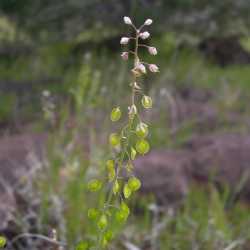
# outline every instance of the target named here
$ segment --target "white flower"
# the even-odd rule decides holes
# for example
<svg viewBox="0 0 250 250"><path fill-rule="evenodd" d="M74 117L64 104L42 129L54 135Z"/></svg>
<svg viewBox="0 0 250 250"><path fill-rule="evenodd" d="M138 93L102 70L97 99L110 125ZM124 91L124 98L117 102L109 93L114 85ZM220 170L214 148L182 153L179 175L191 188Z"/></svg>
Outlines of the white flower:
<svg viewBox="0 0 250 250"><path fill-rule="evenodd" d="M145 39L149 38L150 34L150 33L146 31L142 33L139 34L141 35L139 35L141 39L145 40Z"/></svg>
<svg viewBox="0 0 250 250"><path fill-rule="evenodd" d="M144 74L146 74L146 67L141 63L139 64L138 64L136 68L142 72Z"/></svg>
<svg viewBox="0 0 250 250"><path fill-rule="evenodd" d="M154 22L153 21L152 19L147 19L144 24L145 25L149 26L150 25Z"/></svg>
<svg viewBox="0 0 250 250"><path fill-rule="evenodd" d="M157 65L153 64L149 64L149 70L153 73L155 73L159 72L159 69Z"/></svg>
<svg viewBox="0 0 250 250"><path fill-rule="evenodd" d="M148 47L148 50L151 55L157 55L157 49L154 47Z"/></svg>
<svg viewBox="0 0 250 250"><path fill-rule="evenodd" d="M129 54L128 52L122 52L121 56L123 60L126 60L124 61L128 60Z"/></svg>
<svg viewBox="0 0 250 250"><path fill-rule="evenodd" d="M121 46L122 45L124 45L128 44L128 43L130 39L127 37L122 37L120 41Z"/></svg>
<svg viewBox="0 0 250 250"><path fill-rule="evenodd" d="M126 16L123 18L125 24L130 25L132 25L132 22L130 18Z"/></svg>

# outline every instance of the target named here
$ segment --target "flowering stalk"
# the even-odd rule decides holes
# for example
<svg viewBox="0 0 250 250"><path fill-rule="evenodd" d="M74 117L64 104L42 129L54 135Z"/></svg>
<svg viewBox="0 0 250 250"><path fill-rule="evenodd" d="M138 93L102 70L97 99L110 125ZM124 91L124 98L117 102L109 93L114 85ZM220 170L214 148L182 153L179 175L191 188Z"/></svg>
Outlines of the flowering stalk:
<svg viewBox="0 0 250 250"><path fill-rule="evenodd" d="M112 227L110 221L114 220L118 223L124 223L128 218L130 211L126 201L141 187L141 181L133 174L133 162L138 154L143 155L149 152L150 146L146 138L148 135L148 125L141 120L136 103L136 95L142 95L141 100L141 105L146 109L152 108L152 100L149 96L142 94L142 89L138 80L148 71L155 73L159 71L157 65L144 62L139 58L139 48L146 47L151 55L156 55L158 50L154 47L148 46L140 43L140 41L148 39L151 34L147 31L143 31L143 27L151 25L153 21L148 18L141 27L137 29L129 17L124 17L124 23L132 27L135 33L133 37L121 37L120 45L127 45L132 42L134 43L134 50L130 50L122 52L121 56L123 60L128 60L131 54L133 58L133 67L131 70L132 77L131 90L131 103L128 108L128 123L122 128L120 132L111 133L109 137L109 143L115 156L106 162L107 175L109 183L108 188L110 189L105 203L102 208L97 209L93 208L88 210L88 217L95 222L98 232L98 237L95 249L99 250L106 247L113 237ZM88 183L88 189L93 192L99 191L102 188L103 184L100 180L94 179ZM121 107L116 107L111 111L110 118L113 122L119 121L122 115ZM127 178L123 178L122 170L125 170Z"/></svg>

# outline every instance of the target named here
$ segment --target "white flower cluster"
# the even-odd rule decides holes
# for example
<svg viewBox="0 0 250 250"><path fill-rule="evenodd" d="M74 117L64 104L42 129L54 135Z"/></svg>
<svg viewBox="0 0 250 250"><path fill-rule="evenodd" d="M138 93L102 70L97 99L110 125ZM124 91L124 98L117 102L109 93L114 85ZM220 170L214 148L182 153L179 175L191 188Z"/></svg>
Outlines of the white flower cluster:
<svg viewBox="0 0 250 250"><path fill-rule="evenodd" d="M135 40L138 43L139 39L144 40L150 38L150 33L147 31L142 31L142 30L145 26L149 26L153 23L153 19L146 19L146 20L142 26L138 29L135 26L132 21L130 17L126 16L123 19L125 24L132 26L134 28L136 35L136 37L122 37L120 41L121 46L122 45L127 45L129 44L131 40ZM141 62L138 59L138 61L135 65L134 69L132 71L137 77L141 74L146 74L147 72L145 65L147 66L150 72L154 73L159 72L159 69L157 65L153 64L149 64ZM144 44L137 44L138 47L146 47L149 53L149 54L154 56L157 55L158 51L155 47L149 46ZM129 59L129 55L130 53L134 54L134 52L128 51L130 52L124 51L126 52L122 52L121 56L123 60L127 60Z"/></svg>

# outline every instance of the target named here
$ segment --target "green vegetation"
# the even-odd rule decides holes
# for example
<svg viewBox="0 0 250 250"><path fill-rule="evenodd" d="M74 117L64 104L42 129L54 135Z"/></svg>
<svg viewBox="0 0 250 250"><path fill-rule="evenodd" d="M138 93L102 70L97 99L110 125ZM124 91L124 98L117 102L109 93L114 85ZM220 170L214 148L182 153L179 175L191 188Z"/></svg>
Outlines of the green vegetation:
<svg viewBox="0 0 250 250"><path fill-rule="evenodd" d="M232 34L235 30L244 35L249 22L246 4L237 5L236 1L229 1L225 5L212 1L160 1L152 10L152 17L156 16L157 25L151 43L156 45L160 52L154 60L160 65L161 73L144 77L140 84L145 93L142 98L135 98L140 116L130 107L131 128L122 130L124 138L133 134L132 140L124 142L123 153L119 151L117 157L110 153L108 143L116 154L122 139L119 129L119 123L126 123L127 107L131 101L130 70L133 65L130 61L122 62L119 53L120 49L114 45L121 32L120 26L115 22L125 10L131 13L139 13L136 20L141 21L151 10L144 1L109 1L101 13L97 11L103 1L65 1L64 11L60 11L60 1L23 1L22 5L16 0L12 2L5 0L0 3L4 15L0 19L0 51L3 55L0 59L0 115L1 135L13 130L20 133L19 122L31 132L40 131L48 133L47 150L46 154L48 158L34 182L35 190L31 190L39 201L37 215L39 223L38 234L48 235L49 229L55 229L57 241L68 244L66 249L92 250L97 236L104 247L110 241L110 249L125 250L138 249L187 250L191 249L210 250L237 250L248 249L250 233L250 219L249 206L241 201L231 203L232 198L227 190L220 192L210 183L202 186L194 184L185 200L177 207L170 205L164 208L157 205L154 195L144 197L134 193L144 184L132 174L127 181L118 176L114 161L128 161L125 171L133 173L132 161L140 154L145 155L150 149L180 149L195 133L206 134L229 131L236 131L240 133L249 133L249 128L244 119L238 121L238 117L232 123L227 114L237 114L244 118L249 116L250 78L249 65L232 64L225 67L221 67L201 53L197 48L204 35ZM196 117L188 109L188 121L175 116L178 108L178 98L182 90L200 91L213 95L206 104L216 108L218 123L210 128L209 124L198 124ZM192 17L192 13L210 10L210 6L214 6L208 16L209 21L198 25L185 23L186 18ZM140 56L150 63L152 59L146 49L141 49ZM249 52L249 37L245 36L239 40L241 44ZM107 195L110 189L116 198L113 203L107 204ZM213 33L207 28L214 20L217 24L216 29ZM0 248L6 244L5 238L0 237ZM178 22L178 15L183 16L184 24ZM82 16L86 16L82 26L78 23ZM35 8L39 9L39 15L34 15ZM20 218L27 216L20 211ZM74 10L75 15L70 14L69 10ZM169 15L165 19L167 8ZM65 25L59 25L66 19ZM106 211L104 205L110 205ZM111 14L110 5L114 10ZM19 223L22 229L22 219ZM231 17L237 14L237 18Z"/></svg>

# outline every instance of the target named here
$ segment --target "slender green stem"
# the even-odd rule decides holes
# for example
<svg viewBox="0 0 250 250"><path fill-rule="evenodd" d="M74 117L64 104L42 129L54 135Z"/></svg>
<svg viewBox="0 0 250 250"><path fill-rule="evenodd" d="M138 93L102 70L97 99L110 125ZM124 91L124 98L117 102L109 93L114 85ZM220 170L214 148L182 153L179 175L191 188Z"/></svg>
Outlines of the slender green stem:
<svg viewBox="0 0 250 250"><path fill-rule="evenodd" d="M133 133L134 133L133 129L133 125L134 117L129 117L128 120L128 124L122 129L121 133L122 137L123 137L127 138L123 145L122 152L120 156L117 164L117 168L116 175L112 183L113 186L117 180L118 180L121 169L122 171L123 164L126 154L128 154L130 161L130 157L128 152L128 148L130 144L130 138ZM135 46L134 51L129 51L130 53L134 55L134 66L136 67L138 62L139 62L138 50L139 46L139 36L140 28L139 30L133 25L136 34L134 38L135 42ZM135 85L137 78L138 77L133 74L133 82L131 86L132 87L131 100L131 106L135 105L135 97L137 90ZM104 206L104 210L111 206L110 204L114 195L113 189L111 187L110 189ZM102 241L104 233L102 230L98 238L98 241L96 250L101 250L102 248ZM140 119L138 114L136 114L139 119ZM121 192L120 195L122 199L123 199L121 195Z"/></svg>

